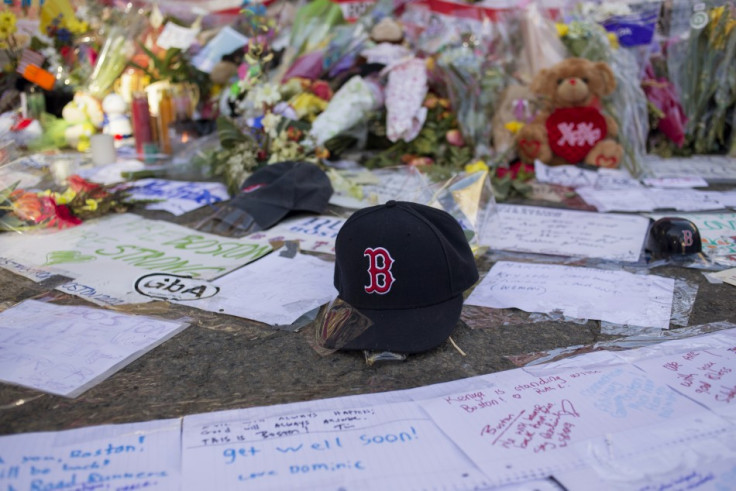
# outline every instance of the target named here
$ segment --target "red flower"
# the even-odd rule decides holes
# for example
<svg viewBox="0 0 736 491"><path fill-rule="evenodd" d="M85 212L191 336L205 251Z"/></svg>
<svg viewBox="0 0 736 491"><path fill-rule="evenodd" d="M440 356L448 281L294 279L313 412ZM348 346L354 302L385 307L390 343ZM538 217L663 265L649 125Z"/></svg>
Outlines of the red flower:
<svg viewBox="0 0 736 491"><path fill-rule="evenodd" d="M55 226L61 229L75 226L81 224L82 220L74 216L66 205L57 205L54 200L49 198L54 207L55 216L52 218L48 224L49 227Z"/></svg>
<svg viewBox="0 0 736 491"><path fill-rule="evenodd" d="M333 95L333 92L328 83L322 80L317 80L312 83L311 88L311 92L318 97L326 101L330 101Z"/></svg>
<svg viewBox="0 0 736 491"><path fill-rule="evenodd" d="M510 175L511 179L514 180L519 176L522 180L526 180L532 176L534 172L534 166L531 164L526 164L518 161L511 164L509 168L502 167L498 167L495 172L496 177L501 178L505 177L506 175Z"/></svg>
<svg viewBox="0 0 736 491"><path fill-rule="evenodd" d="M89 198L98 199L106 196L107 192L98 184L90 182L75 174L69 177L68 182L69 187L76 193L85 193Z"/></svg>

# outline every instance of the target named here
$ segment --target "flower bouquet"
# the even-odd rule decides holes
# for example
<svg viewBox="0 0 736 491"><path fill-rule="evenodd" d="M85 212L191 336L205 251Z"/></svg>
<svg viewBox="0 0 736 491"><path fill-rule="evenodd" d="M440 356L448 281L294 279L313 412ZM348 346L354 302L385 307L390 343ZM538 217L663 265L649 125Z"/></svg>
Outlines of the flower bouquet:
<svg viewBox="0 0 736 491"><path fill-rule="evenodd" d="M68 187L60 193L49 190L38 192L21 189L17 183L0 190L0 231L10 231L23 232L38 229L62 229L79 225L85 220L98 217L113 212L126 212L130 206L139 202L127 200L127 192L89 182L77 175L73 175L68 178Z"/></svg>
<svg viewBox="0 0 736 491"><path fill-rule="evenodd" d="M735 153L736 139L736 7L731 3L692 14L689 31L682 36L678 42L672 42L667 51L667 61L670 78L678 89L683 109L688 119L682 154L700 153Z"/></svg>

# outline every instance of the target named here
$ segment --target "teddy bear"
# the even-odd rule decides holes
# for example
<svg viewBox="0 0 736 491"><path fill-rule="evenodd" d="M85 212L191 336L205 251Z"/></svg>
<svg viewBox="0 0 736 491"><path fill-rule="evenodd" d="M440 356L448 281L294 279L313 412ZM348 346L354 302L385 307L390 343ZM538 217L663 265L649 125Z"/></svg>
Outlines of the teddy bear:
<svg viewBox="0 0 736 491"><path fill-rule="evenodd" d="M530 90L541 99L540 111L531 122L525 125L516 135L517 152L524 163L532 163L537 160L549 165L576 164L583 163L599 167L616 168L620 165L623 154L623 147L615 140L618 134L618 127L614 119L602 113L599 107L601 98L611 94L616 86L615 74L605 62L594 62L580 58L569 58L547 69L540 70L530 84Z"/></svg>
<svg viewBox="0 0 736 491"><path fill-rule="evenodd" d="M97 132L97 129L102 127L104 119L104 114L101 103L96 99L90 95L81 92L75 94L72 100L63 107L62 116L67 125L65 132L65 139L67 145L80 151L85 151L89 149L89 140L90 136Z"/></svg>

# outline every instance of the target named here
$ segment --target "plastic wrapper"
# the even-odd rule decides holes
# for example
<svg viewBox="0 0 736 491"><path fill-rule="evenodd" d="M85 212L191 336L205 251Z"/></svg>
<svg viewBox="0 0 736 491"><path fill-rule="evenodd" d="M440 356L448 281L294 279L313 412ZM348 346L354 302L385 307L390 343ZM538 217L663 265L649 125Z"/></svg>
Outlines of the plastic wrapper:
<svg viewBox="0 0 736 491"><path fill-rule="evenodd" d="M376 82L364 79L355 75L336 92L324 112L317 116L311 127L310 134L318 145L339 134L348 130L359 123L365 120L368 113L380 107L383 103L383 95L381 89Z"/></svg>
<svg viewBox="0 0 736 491"><path fill-rule="evenodd" d="M533 1L524 8L521 15L519 27L522 43L517 72L517 76L526 84L530 83L535 74L541 70L550 67L563 60L567 55L565 47L560 40L554 24L545 14L537 2Z"/></svg>
<svg viewBox="0 0 736 491"><path fill-rule="evenodd" d="M324 44L333 29L337 26L345 23L340 6L328 0L316 0L303 5L296 13L290 36L290 45L298 55L311 51Z"/></svg>
<svg viewBox="0 0 736 491"><path fill-rule="evenodd" d="M498 225L497 219L497 209L488 171L481 171L472 173L464 173L457 175L445 182L428 204L442 209L454 217L461 226L476 257L481 252L480 239L485 233L491 232Z"/></svg>
<svg viewBox="0 0 736 491"><path fill-rule="evenodd" d="M640 77L648 63L661 8L662 1L645 0L641 1L628 3L618 2L614 4L610 2L601 3L598 9L598 22L609 32L616 34L619 45L633 55L638 64Z"/></svg>
<svg viewBox="0 0 736 491"><path fill-rule="evenodd" d="M372 321L342 299L336 297L326 308L318 318L316 323L314 336L310 341L310 346L321 356L332 354L360 335L373 325Z"/></svg>
<svg viewBox="0 0 736 491"><path fill-rule="evenodd" d="M584 325L592 320L573 318L557 313L545 313L525 312L518 309L493 309L485 307L465 305L460 318L472 329L482 329L513 325L524 325L541 322L563 322ZM670 317L670 325L675 326L687 326L695 301L698 290L697 286L676 277L675 282L673 302ZM599 323L601 327L601 334L623 336L630 336L642 332L662 331L661 329L638 326L616 324L604 321L592 321Z"/></svg>
<svg viewBox="0 0 736 491"><path fill-rule="evenodd" d="M427 108L422 106L428 90L426 66L422 59L410 58L391 67L389 72L387 84L385 90L385 102L387 110L387 136L390 141L395 142L400 139L411 141L416 137L424 124L427 114Z"/></svg>
<svg viewBox="0 0 736 491"><path fill-rule="evenodd" d="M619 338L599 342L585 346L578 345L541 352L516 355L506 357L518 367L539 365L559 360L580 354L604 350L617 351L655 345L665 341L688 338L716 332L736 327L733 323L722 321L671 330L638 330L632 334Z"/></svg>
<svg viewBox="0 0 736 491"><path fill-rule="evenodd" d="M100 51L88 82L86 91L101 101L122 73L135 52L135 41L145 26L144 16L128 11L122 23L114 25L106 35L105 41Z"/></svg>
<svg viewBox="0 0 736 491"><path fill-rule="evenodd" d="M324 63L324 68L328 70L331 77L336 77L348 66L352 66L352 62L366 45L370 38L371 29L382 19L392 15L407 0L378 0L371 9L361 16L352 24L339 25L333 30L331 38L325 52ZM344 64L345 60L352 61Z"/></svg>
<svg viewBox="0 0 736 491"><path fill-rule="evenodd" d="M85 220L101 216L111 212L124 211L135 202L127 201L127 195L124 191L113 186L104 186L87 181L75 173L83 166L84 160L78 155L60 155L26 157L10 163L0 168L0 231L27 232L31 231L50 232L79 225Z"/></svg>
<svg viewBox="0 0 736 491"><path fill-rule="evenodd" d="M437 68L441 77L445 84L465 142L471 146L476 157L483 157L491 155L492 118L499 106L501 94L509 82L513 56L512 35L516 27L512 16L506 15L503 22L491 23L488 18L482 21L483 31L480 36L466 31L458 43L445 46L437 58Z"/></svg>
<svg viewBox="0 0 736 491"><path fill-rule="evenodd" d="M736 27L736 6L731 2L712 1L702 3L705 8L696 11L689 2L674 2L671 13L667 65L670 78L678 90L683 108L688 120L684 147L688 153L706 154L711 153L727 153L733 150L736 131L734 113L736 109Z"/></svg>
<svg viewBox="0 0 736 491"><path fill-rule="evenodd" d="M623 49L614 49L611 45L607 32L593 20L584 18L570 22L562 39L572 56L584 58L594 61L602 61L607 63L613 71L616 79L616 90L603 104L606 113L615 119L619 129L618 140L624 148L622 164L633 176L638 177L642 172L642 163L646 154L647 139L649 132L649 119L647 100L640 83L640 71L637 61L631 52Z"/></svg>

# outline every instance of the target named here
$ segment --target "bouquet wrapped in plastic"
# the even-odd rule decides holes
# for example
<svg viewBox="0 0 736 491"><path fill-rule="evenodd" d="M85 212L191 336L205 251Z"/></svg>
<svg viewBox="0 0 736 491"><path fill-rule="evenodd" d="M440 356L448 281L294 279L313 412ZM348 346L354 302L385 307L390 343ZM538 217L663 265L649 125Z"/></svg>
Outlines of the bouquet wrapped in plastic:
<svg viewBox="0 0 736 491"><path fill-rule="evenodd" d="M670 44L667 51L667 62L670 79L678 90L683 109L688 119L683 153L729 153L736 156L736 6L731 2L707 2L708 8L693 13L690 3L672 9ZM677 26L687 26L678 32Z"/></svg>

